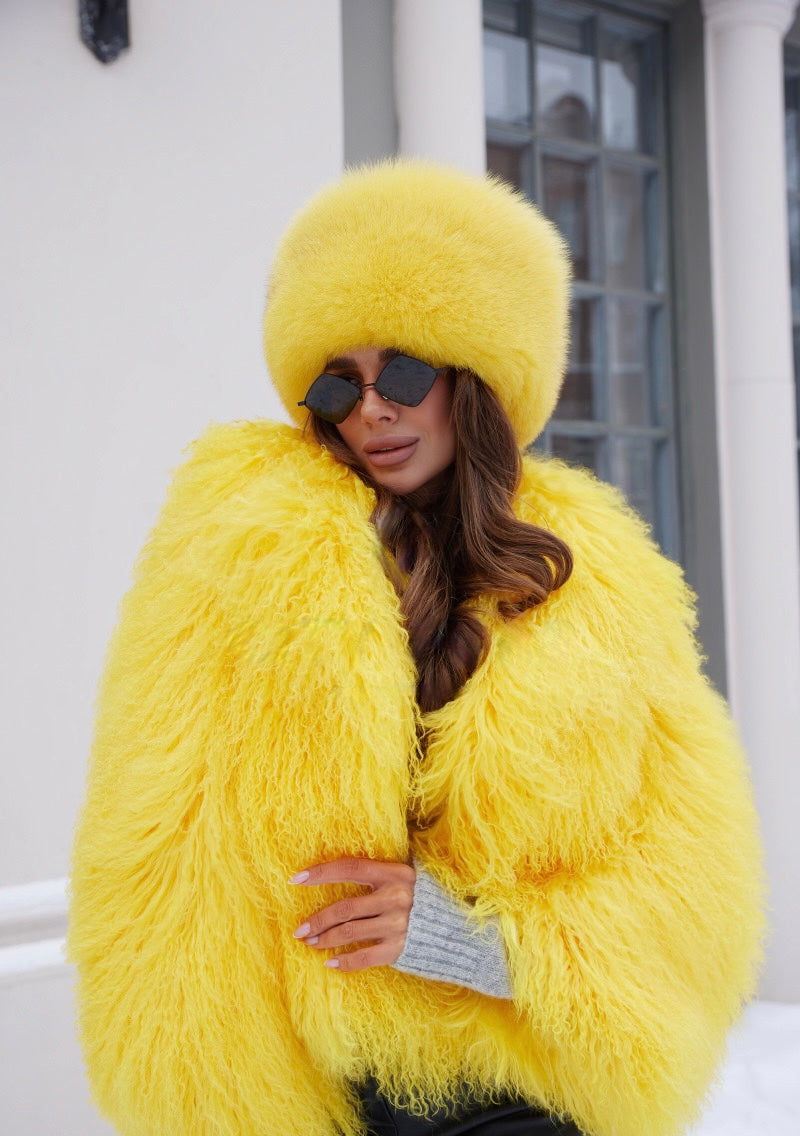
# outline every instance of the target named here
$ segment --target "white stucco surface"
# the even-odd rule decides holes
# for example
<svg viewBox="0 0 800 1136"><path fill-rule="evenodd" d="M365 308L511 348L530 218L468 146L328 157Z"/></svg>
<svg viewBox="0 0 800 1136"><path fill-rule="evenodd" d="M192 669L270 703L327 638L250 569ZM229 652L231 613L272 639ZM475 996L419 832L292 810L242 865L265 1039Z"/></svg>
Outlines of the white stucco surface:
<svg viewBox="0 0 800 1136"><path fill-rule="evenodd" d="M133 560L162 502L169 470L180 460L181 450L210 420L279 414L261 356L260 325L270 253L291 212L319 185L338 174L342 161L340 6L336 0L306 0L298 5L247 0L230 7L207 0L139 0L131 6L132 48L111 65L101 65L78 40L76 4L55 0L6 0L0 12L0 219L0 416L3 501L2 633L5 645L0 700L5 750L0 785L0 886L65 875L73 820L82 792L95 688L118 601L128 585Z"/></svg>
<svg viewBox="0 0 800 1136"><path fill-rule="evenodd" d="M483 173L485 169L485 123L481 0L394 0L394 65L398 128L398 150L405 155L426 157L451 164L473 173Z"/></svg>

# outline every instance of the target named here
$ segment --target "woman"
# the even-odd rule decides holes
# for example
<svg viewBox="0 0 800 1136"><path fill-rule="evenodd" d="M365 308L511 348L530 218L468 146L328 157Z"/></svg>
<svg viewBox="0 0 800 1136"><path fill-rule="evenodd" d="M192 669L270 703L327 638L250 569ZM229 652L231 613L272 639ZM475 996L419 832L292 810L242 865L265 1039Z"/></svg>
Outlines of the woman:
<svg viewBox="0 0 800 1136"><path fill-rule="evenodd" d="M760 853L744 764L725 705L700 672L691 592L616 493L584 472L519 452L541 430L556 401L566 350L568 275L562 241L539 212L503 184L416 161L395 161L353 172L310 202L283 238L271 279L264 334L271 377L298 429L259 421L211 427L178 473L124 603L104 676L86 804L75 844L70 951L78 966L82 1038L96 1101L123 1133L308 1134L585 1132L591 1136L676 1136L695 1116L743 1000L752 992L760 932Z"/></svg>

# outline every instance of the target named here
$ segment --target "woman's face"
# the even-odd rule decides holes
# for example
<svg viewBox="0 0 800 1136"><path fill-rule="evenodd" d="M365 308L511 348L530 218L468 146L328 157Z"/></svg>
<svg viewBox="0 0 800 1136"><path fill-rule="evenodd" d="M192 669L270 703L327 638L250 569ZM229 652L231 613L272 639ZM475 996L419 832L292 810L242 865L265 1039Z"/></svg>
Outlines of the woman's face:
<svg viewBox="0 0 800 1136"><path fill-rule="evenodd" d="M385 400L370 386L348 417L338 425L338 431L361 465L376 482L398 494L410 493L424 485L451 464L455 457L455 432L450 418L453 380L448 372L439 373L428 395L415 408ZM329 373L344 375L364 386L375 382L386 363L397 352L373 347L363 347L330 361L325 369Z"/></svg>

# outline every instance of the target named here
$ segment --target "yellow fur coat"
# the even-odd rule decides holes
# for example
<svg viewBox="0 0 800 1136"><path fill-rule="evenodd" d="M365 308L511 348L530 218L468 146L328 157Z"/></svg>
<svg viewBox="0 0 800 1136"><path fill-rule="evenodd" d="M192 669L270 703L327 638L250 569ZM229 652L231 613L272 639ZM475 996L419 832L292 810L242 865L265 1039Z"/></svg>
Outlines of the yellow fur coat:
<svg viewBox="0 0 800 1136"><path fill-rule="evenodd" d="M124 600L101 687L88 793L75 842L69 950L78 967L81 1037L96 1103L125 1136L356 1136L363 1131L350 1085L371 1071L387 1091L436 1102L461 1081L515 1091L571 1115L591 1136L676 1136L694 1115L723 1051L725 1033L752 988L760 934L760 856L746 772L726 706L700 673L691 596L677 567L660 556L613 489L555 461L526 458L517 513L565 538L575 557L574 576L546 604L508 624L485 611L493 633L489 654L452 703L424 717L430 740L424 763L416 755L415 668L370 517L373 495L356 477L293 427L257 421L209 428L180 470ZM476 915L499 915L509 955L514 1002L379 967L348 975L332 971L290 932L311 913L353 887L292 888L286 880L303 867L347 854L402 861L414 853L452 894L476 902Z"/></svg>

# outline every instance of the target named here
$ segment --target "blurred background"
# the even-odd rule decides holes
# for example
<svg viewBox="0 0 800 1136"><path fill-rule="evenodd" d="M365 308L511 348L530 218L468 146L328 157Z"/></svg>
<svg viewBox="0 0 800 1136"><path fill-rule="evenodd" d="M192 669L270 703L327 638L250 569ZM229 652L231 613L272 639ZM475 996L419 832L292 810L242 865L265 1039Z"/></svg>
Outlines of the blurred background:
<svg viewBox="0 0 800 1136"><path fill-rule="evenodd" d="M772 930L759 1007L751 1011L784 1057L800 1040L779 1010L800 1004L800 563L796 363L800 358L800 29L795 0L308 0L170 1L3 0L0 11L0 350L3 492L3 742L0 800L0 1132L13 1136L87 1136L111 1131L91 1110L74 1032L70 969L62 959L69 851L90 748L94 694L118 605L183 449L212 420L283 416L262 360L261 323L268 268L277 239L297 206L347 165L397 153L427 155L474 171L493 170L537 201L570 240L575 275L571 356L559 408L537 445L622 486L666 553L682 563L699 599L700 635L711 679L729 699L749 755L767 852ZM704 1132L760 1133L712 1119ZM751 1069L754 1053L740 1039L737 1059Z"/></svg>

